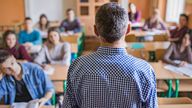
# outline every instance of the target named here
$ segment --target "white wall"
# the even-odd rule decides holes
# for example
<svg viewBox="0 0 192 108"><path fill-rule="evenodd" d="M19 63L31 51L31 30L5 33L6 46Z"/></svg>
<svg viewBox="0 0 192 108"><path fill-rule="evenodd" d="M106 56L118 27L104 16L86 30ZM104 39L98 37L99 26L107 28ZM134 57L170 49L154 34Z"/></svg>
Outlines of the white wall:
<svg viewBox="0 0 192 108"><path fill-rule="evenodd" d="M25 12L26 16L28 16L32 18L35 23L39 20L39 16L43 13L46 14L50 21L51 20L62 20L64 17L64 0L25 0ZM69 1L71 0L67 0Z"/></svg>

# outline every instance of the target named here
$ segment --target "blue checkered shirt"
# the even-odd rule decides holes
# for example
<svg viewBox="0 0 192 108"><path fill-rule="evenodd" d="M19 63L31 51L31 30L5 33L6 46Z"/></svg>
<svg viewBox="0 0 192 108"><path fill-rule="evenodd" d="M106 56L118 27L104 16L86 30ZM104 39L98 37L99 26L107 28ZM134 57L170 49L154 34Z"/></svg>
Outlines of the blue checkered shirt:
<svg viewBox="0 0 192 108"><path fill-rule="evenodd" d="M128 54L127 53L125 48L118 48L100 47L96 52L89 55L80 57L72 63L69 69L68 75L67 86L67 90L64 97L64 108L157 108L156 79L152 67L146 62L140 59L134 57Z"/></svg>

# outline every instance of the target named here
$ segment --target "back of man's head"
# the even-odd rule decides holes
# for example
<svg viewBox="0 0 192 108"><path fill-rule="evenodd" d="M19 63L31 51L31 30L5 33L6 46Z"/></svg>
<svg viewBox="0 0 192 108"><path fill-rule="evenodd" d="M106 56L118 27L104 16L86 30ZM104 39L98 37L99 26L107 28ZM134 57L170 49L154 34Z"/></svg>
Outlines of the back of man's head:
<svg viewBox="0 0 192 108"><path fill-rule="evenodd" d="M127 31L128 21L128 14L126 10L124 8L120 7L120 5L116 3L112 2L113 3L108 3L101 6L98 10L96 14L95 23L98 35L104 38L108 43L112 43L121 39L121 37L125 35Z"/></svg>

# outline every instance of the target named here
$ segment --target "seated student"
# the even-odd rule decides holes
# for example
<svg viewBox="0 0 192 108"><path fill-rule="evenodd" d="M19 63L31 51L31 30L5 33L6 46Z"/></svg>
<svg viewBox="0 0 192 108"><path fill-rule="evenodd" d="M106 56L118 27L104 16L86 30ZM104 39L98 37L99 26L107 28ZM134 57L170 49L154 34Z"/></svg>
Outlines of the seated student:
<svg viewBox="0 0 192 108"><path fill-rule="evenodd" d="M39 99L38 101L40 105L41 106L45 104L47 105L51 105L50 100L51 97L54 92L54 88L52 83L49 79L48 76L46 76L42 69L37 65L30 63L20 63L22 64L17 63L17 62L13 55L8 52L4 50L0 50L0 101L4 95L5 96L8 98L5 103L6 104L12 104L16 102L30 102L28 101Z"/></svg>
<svg viewBox="0 0 192 108"><path fill-rule="evenodd" d="M25 46L26 50L30 53L36 53L40 51L41 49L42 39L39 32L35 30L34 30L32 26L33 26L31 18L27 17L26 19L25 17L24 26L24 30L22 31L20 31L19 36L19 43Z"/></svg>
<svg viewBox="0 0 192 108"><path fill-rule="evenodd" d="M47 41L40 52L39 53L37 57L35 58L34 62L35 62L42 65L43 63L43 67L47 68L45 67L49 65L45 65L47 64L57 64L68 65L69 67L71 58L71 53L70 44L65 42L63 43L61 42L61 38L57 29L55 28L50 28L48 31L48 39Z"/></svg>
<svg viewBox="0 0 192 108"><path fill-rule="evenodd" d="M151 17L152 18L147 19L143 27L143 30L166 30L167 29L165 24L160 15L160 13L158 9L154 9L153 14Z"/></svg>
<svg viewBox="0 0 192 108"><path fill-rule="evenodd" d="M133 3L129 3L129 11L128 16L129 14L129 19L132 23L139 22L141 19L141 14L136 8L135 4Z"/></svg>
<svg viewBox="0 0 192 108"><path fill-rule="evenodd" d="M79 19L75 18L75 14L73 9L68 9L66 12L67 15L67 19L63 20L60 26L60 30L66 34L67 35L69 35L83 31L81 29L81 25Z"/></svg>
<svg viewBox="0 0 192 108"><path fill-rule="evenodd" d="M41 36L43 37L41 38L47 38L47 33L49 26L50 23L46 15L44 14L42 14L39 19L39 21L35 26L36 30L38 30L39 31Z"/></svg>
<svg viewBox="0 0 192 108"><path fill-rule="evenodd" d="M19 44L17 41L16 35L14 31L10 30L8 30L4 32L3 37L3 42L4 46L3 49L7 50L9 53L13 54L16 59L31 61L32 61L31 57L30 56L26 50L24 46L20 45Z"/></svg>
<svg viewBox="0 0 192 108"><path fill-rule="evenodd" d="M178 41L179 38L184 36L188 30L188 23L189 19L187 15L185 14L181 14L179 20L179 24L177 28L173 30L171 30L169 35L170 37L170 41Z"/></svg>
<svg viewBox="0 0 192 108"><path fill-rule="evenodd" d="M177 66L183 66L188 63L192 64L192 52L191 48L192 32L190 31L187 32L187 33L176 42L172 43L167 50L164 56L164 61L167 63ZM179 63L175 62L175 60L178 60L182 62Z"/></svg>

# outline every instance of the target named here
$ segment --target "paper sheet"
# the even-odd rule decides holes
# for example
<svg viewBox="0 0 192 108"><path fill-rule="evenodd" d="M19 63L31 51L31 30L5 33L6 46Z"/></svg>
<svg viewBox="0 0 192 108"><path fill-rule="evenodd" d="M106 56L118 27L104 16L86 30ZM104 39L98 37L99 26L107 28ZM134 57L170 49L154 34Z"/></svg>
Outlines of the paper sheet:
<svg viewBox="0 0 192 108"><path fill-rule="evenodd" d="M38 100L33 100L27 103L26 102L14 103L11 105L11 108L38 108L39 106Z"/></svg>

